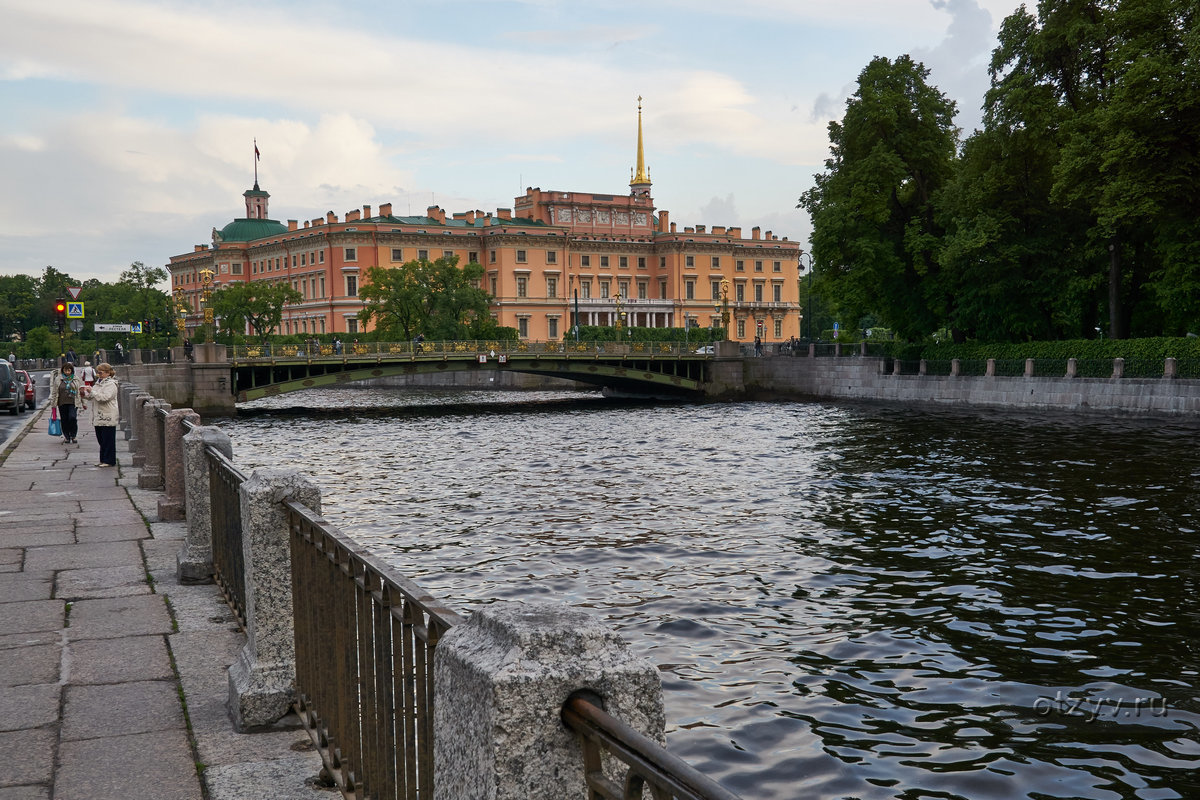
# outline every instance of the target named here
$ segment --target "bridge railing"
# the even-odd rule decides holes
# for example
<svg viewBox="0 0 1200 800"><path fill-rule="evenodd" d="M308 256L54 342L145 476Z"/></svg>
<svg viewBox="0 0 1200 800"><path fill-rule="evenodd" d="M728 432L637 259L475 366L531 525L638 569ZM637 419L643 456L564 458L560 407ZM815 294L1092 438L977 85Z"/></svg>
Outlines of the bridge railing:
<svg viewBox="0 0 1200 800"><path fill-rule="evenodd" d="M736 800L736 796L668 752L662 744L631 726L663 736L661 682L656 667L638 657L589 614L566 606L522 604L506 618L502 603L480 608L466 620L322 519L319 490L297 470L265 469L246 476L233 463L228 435L202 424L191 409L170 409L136 386L125 386L121 407L132 450L162 448L162 471L180 470L186 483L187 537L177 563L179 580L215 579L247 632L247 642L229 671L230 712L239 731L270 724L291 707L298 712L344 796L359 798L431 798L435 769L440 783L483 768L511 786L545 789L542 776L553 774L555 783L579 780L580 796L609 799L642 797L644 785L656 799ZM523 668L512 673L491 662L495 634L504 642L529 641L532 649L518 658ZM564 679L575 685L607 687L608 695L553 699ZM541 723L560 718L578 737L579 748L563 750L557 726ZM483 765L460 755L485 740L494 758ZM533 617L534 635L507 627ZM475 706L487 697L505 699L485 712ZM538 723L511 722L531 708ZM473 654L485 654L486 669L470 660ZM529 738L542 756L531 764ZM181 450L186 464L171 466Z"/></svg>
<svg viewBox="0 0 1200 800"><path fill-rule="evenodd" d="M711 348L684 342L656 341L557 341L551 342L478 340L470 341L381 342L346 343L336 346L329 343L240 345L229 348L229 357L236 362L268 361L301 359L342 361L369 360L407 356L418 358L459 356L482 356L493 358L500 356L561 355L568 357L614 355L652 358L690 356L701 358L711 357Z"/></svg>

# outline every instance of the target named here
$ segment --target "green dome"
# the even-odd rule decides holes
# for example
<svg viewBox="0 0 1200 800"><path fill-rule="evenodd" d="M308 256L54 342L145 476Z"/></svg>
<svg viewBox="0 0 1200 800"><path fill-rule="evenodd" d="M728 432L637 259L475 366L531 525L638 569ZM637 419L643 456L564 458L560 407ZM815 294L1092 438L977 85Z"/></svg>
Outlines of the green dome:
<svg viewBox="0 0 1200 800"><path fill-rule="evenodd" d="M218 235L223 242L248 242L289 232L287 226L275 220L241 218L233 221L220 230Z"/></svg>

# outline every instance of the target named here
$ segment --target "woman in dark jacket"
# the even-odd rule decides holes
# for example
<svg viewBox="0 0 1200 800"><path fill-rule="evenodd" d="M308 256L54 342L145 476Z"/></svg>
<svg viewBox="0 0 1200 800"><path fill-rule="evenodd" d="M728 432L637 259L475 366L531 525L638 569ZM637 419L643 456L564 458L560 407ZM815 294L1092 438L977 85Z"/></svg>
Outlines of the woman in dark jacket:
<svg viewBox="0 0 1200 800"><path fill-rule="evenodd" d="M75 376L73 363L69 362L64 363L60 371L52 381L50 400L51 406L57 406L65 444L75 443L78 430L77 405L81 383Z"/></svg>

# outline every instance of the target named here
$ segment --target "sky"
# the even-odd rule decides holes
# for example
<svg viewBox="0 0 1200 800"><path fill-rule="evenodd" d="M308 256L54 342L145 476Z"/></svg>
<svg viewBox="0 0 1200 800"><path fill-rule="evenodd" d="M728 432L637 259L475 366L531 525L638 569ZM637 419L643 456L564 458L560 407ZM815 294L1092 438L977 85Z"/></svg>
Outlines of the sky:
<svg viewBox="0 0 1200 800"><path fill-rule="evenodd" d="M797 204L828 156L828 123L840 119L858 76L873 57L910 54L930 69L929 81L958 104L957 124L966 134L979 126L989 58L1000 23L1021 4L1015 0L421 0L347 4L301 0L261 0L253 4L205 0L0 0L0 275L40 275L47 264L81 280L113 281L135 260L156 267L211 240L211 230L246 214L242 193L253 185L255 166L274 220L304 220L390 202L396 215L421 214L433 203L450 212L509 208L525 188L625 194L635 162L638 97L642 98L645 153L656 205L680 225L756 226L807 244L812 224Z"/></svg>

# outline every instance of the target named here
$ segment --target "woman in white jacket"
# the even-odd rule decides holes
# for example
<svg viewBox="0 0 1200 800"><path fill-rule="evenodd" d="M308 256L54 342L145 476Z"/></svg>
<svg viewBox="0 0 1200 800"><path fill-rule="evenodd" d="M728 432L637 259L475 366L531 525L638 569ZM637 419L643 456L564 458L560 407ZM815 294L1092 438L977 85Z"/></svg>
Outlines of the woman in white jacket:
<svg viewBox="0 0 1200 800"><path fill-rule="evenodd" d="M118 402L118 384L113 367L107 363L101 363L95 366L97 381L90 389L84 389L92 402L92 420L100 450L99 467L110 467L116 465L116 427L119 421Z"/></svg>

